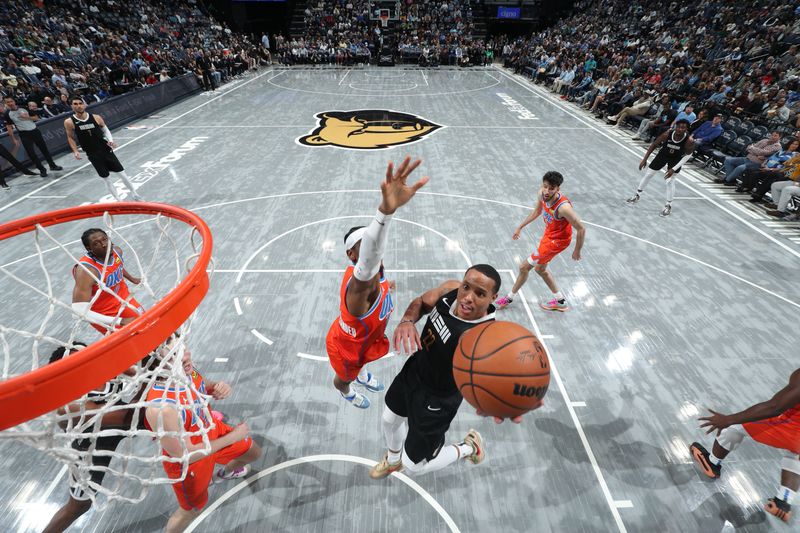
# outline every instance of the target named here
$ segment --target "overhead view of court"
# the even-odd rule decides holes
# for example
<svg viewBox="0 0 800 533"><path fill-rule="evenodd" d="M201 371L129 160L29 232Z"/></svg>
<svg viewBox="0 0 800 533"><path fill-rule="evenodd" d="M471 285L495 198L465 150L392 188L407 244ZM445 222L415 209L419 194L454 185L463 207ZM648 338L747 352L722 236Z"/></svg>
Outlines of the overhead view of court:
<svg viewBox="0 0 800 533"><path fill-rule="evenodd" d="M0 451L0 529L17 532L278 532L750 532L795 531L800 474L800 359L796 334L800 299L800 77L794 5L778 1L700 4L584 0L500 3L388 1L255 2L183 0L136 3L18 0L0 9L0 64L5 132L0 138Z"/></svg>

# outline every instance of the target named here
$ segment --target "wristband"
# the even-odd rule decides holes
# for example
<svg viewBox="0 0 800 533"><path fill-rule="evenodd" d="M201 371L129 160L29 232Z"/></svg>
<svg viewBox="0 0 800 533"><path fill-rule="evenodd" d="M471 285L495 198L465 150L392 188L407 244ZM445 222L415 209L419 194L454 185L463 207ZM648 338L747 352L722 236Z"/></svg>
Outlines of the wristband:
<svg viewBox="0 0 800 533"><path fill-rule="evenodd" d="M415 322L414 320L408 319L404 319L406 320L401 320L398 325L400 325L404 323L410 323L414 324Z"/></svg>

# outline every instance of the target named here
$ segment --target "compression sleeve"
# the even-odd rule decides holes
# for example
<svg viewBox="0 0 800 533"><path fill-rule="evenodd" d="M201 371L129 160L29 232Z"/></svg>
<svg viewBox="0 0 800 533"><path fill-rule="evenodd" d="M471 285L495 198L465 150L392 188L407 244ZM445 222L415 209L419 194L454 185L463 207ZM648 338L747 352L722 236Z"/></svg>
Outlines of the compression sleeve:
<svg viewBox="0 0 800 533"><path fill-rule="evenodd" d="M393 215L387 215L377 211L376 215L367 227L361 242L359 254L359 258L354 270L354 276L361 281L367 281L371 279L378 273L383 256L388 232L388 225Z"/></svg>
<svg viewBox="0 0 800 533"><path fill-rule="evenodd" d="M72 302L72 310L81 317L93 323L111 326L116 325L121 321L118 318L101 314L90 310L89 307L90 306L89 302Z"/></svg>
<svg viewBox="0 0 800 533"><path fill-rule="evenodd" d="M104 139L108 142L113 142L113 138L111 133L106 124L101 128L103 135Z"/></svg>

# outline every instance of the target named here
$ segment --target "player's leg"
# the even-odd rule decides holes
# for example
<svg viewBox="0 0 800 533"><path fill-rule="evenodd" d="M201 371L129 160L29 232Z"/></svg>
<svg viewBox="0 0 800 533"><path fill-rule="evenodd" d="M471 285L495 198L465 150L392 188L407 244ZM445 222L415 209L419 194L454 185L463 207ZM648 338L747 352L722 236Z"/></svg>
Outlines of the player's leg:
<svg viewBox="0 0 800 533"><path fill-rule="evenodd" d="M201 513L201 509L184 509L180 507L170 516L165 529L165 533L178 533L183 532L190 523Z"/></svg>
<svg viewBox="0 0 800 533"><path fill-rule="evenodd" d="M406 366L404 366L388 388L385 397L385 405L381 420L381 428L387 448L387 451L381 461L370 470L370 476L375 479L385 478L392 473L402 469L402 450L408 431L408 412L407 397L409 390Z"/></svg>
<svg viewBox="0 0 800 533"><path fill-rule="evenodd" d="M784 457L781 463L781 484L775 497L768 499L764 507L767 512L786 522L790 520L792 515L791 506L795 496L800 489L800 456L792 453Z"/></svg>
<svg viewBox="0 0 800 533"><path fill-rule="evenodd" d="M330 363L335 373L333 381L334 388L340 393L343 398L358 408L365 409L370 406L370 401L366 396L355 390L351 387L351 383L358 377L361 367L353 364L346 352L347 348L340 345L332 339L330 333L325 342Z"/></svg>
<svg viewBox="0 0 800 533"><path fill-rule="evenodd" d="M87 154L87 157L100 178L102 179L106 186L108 191L115 200L122 201L117 191L112 182L109 178L110 174L105 158L102 154Z"/></svg>
<svg viewBox="0 0 800 533"><path fill-rule="evenodd" d="M553 275L546 269L551 258L543 258L546 262L538 263L535 268L536 273L540 276L552 293L553 298L546 302L540 303L540 308L551 311L564 311L568 310L568 306L565 297L559 288Z"/></svg>
<svg viewBox="0 0 800 533"><path fill-rule="evenodd" d="M118 177L129 191L132 197L136 201L142 201L142 197L138 195L133 185L130 181L121 163L113 152L108 152L105 156L106 165L108 169Z"/></svg>
<svg viewBox="0 0 800 533"><path fill-rule="evenodd" d="M378 380L376 376L366 369L366 365L371 362L379 359L387 355L390 349L390 344L387 337L385 336L377 340L366 350L363 356L364 365L360 369L356 378L356 382L365 388L370 392L382 392L385 388L384 384Z"/></svg>
<svg viewBox="0 0 800 533"><path fill-rule="evenodd" d="M530 271L534 267L538 252L533 254L519 264L519 273L511 290L507 295L500 298L495 302L496 309L503 309L512 303L518 292L528 279Z"/></svg>
<svg viewBox="0 0 800 533"><path fill-rule="evenodd" d="M675 186L676 175L674 174L670 177L665 179L666 189L666 201L665 206L660 213L660 216L665 217L671 215L671 205L674 198L676 184Z"/></svg>
<svg viewBox="0 0 800 533"><path fill-rule="evenodd" d="M69 500L57 511L43 531L43 533L60 533L64 531L80 517L90 509L92 504L91 500L78 500L70 496Z"/></svg>
<svg viewBox="0 0 800 533"><path fill-rule="evenodd" d="M663 168L667 163L666 159L661 158L657 155L647 169L637 188L636 194L626 200L630 204L638 202L641 194L657 171Z"/></svg>
<svg viewBox="0 0 800 533"><path fill-rule="evenodd" d="M250 470L249 465L260 458L262 455L262 449L253 440L251 436L246 438L231 445L221 450L215 454L215 462L224 465L215 471L214 481L220 481L240 478L246 476ZM231 431L230 426L226 432Z"/></svg>
<svg viewBox="0 0 800 533"><path fill-rule="evenodd" d="M707 450L700 444L695 442L690 445L690 451L695 462L706 476L715 479L720 476L722 467L722 462L727 456L732 451L739 445L747 434L743 426L737 424L724 429L715 440L711 452Z"/></svg>

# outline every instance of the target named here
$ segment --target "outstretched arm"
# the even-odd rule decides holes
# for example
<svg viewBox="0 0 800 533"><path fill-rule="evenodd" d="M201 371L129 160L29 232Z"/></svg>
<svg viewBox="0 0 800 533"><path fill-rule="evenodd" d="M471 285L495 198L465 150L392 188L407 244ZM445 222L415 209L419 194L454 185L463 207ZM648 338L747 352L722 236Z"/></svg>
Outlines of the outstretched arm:
<svg viewBox="0 0 800 533"><path fill-rule="evenodd" d="M406 157L396 170L392 162L388 163L385 180L381 184L382 200L375 216L365 231L361 240L358 261L355 267L353 278L348 286L345 299L348 311L355 316L360 316L366 313L374 302L370 300L370 295L374 294L388 233L388 228L391 218L397 209L410 201L419 189L427 183L428 177L424 177L411 186L406 184L407 177L420 165L421 160L417 160L412 163L410 157Z"/></svg>
<svg viewBox="0 0 800 533"><path fill-rule="evenodd" d="M535 208L522 222L516 229L512 237L513 241L519 239L522 230L528 225L535 220L541 215L542 211L541 196L541 191L537 196L537 203Z"/></svg>
<svg viewBox="0 0 800 533"><path fill-rule="evenodd" d="M399 352L403 351L408 354L413 353L421 347L420 337L416 329L415 324L422 316L429 313L434 307L439 298L445 294L460 286L460 282L456 280L449 280L438 287L428 291L419 296L412 301L407 308L399 324L394 331L393 340L394 349Z"/></svg>
<svg viewBox="0 0 800 533"><path fill-rule="evenodd" d="M738 413L730 415L724 415L709 409L712 415L697 419L703 422L699 427L707 429L707 434L716 431L718 436L722 430L732 425L740 424L762 420L776 416L790 408L800 404L800 369L794 371L790 378L789 384L774 395L771 399L754 405Z"/></svg>

